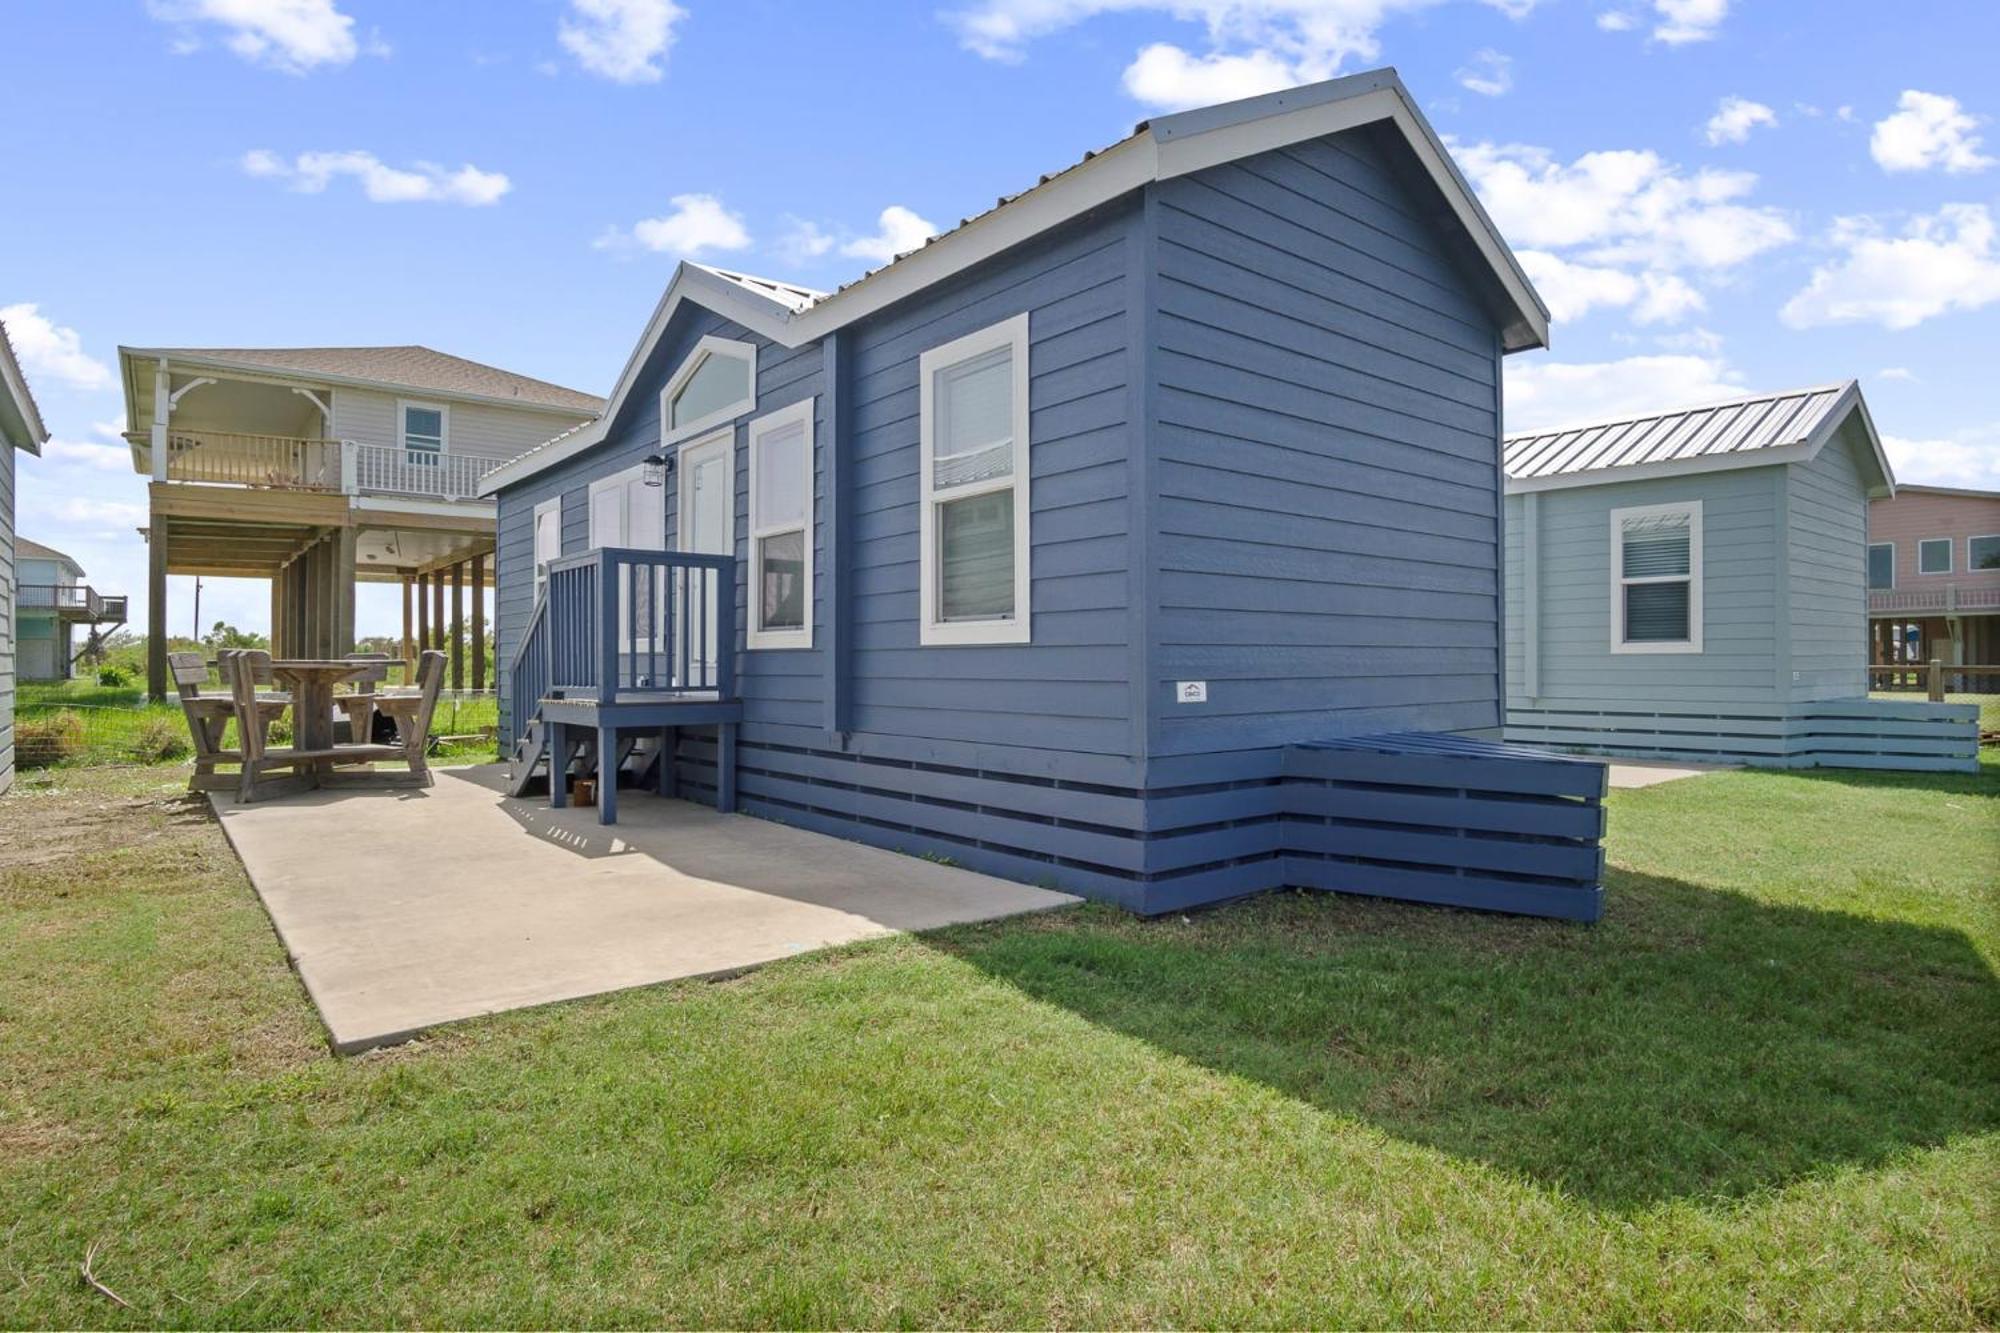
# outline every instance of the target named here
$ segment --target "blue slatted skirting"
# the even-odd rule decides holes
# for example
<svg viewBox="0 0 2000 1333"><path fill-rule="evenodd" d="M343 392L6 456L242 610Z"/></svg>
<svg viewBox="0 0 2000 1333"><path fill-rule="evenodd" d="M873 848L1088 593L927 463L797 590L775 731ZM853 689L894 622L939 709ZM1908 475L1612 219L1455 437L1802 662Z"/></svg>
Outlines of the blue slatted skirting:
<svg viewBox="0 0 2000 1333"><path fill-rule="evenodd" d="M748 813L907 853L943 858L983 873L1078 893L1147 914L1183 910L1288 886L1578 920L1596 920L1602 906L1604 764L1532 748L1446 735L1410 733L1311 742L1237 754L1191 767L1229 773L1228 781L1134 789L1058 781L1043 776L935 765L770 741L745 730L737 777L741 808ZM714 789L714 742L692 731L680 745L679 791L699 799Z"/></svg>

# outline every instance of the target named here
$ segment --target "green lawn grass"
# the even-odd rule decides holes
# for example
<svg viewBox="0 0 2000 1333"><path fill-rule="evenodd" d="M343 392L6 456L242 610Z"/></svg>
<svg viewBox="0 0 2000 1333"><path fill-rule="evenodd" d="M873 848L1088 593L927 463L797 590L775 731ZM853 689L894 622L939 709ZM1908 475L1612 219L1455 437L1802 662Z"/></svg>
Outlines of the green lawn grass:
<svg viewBox="0 0 2000 1333"><path fill-rule="evenodd" d="M0 801L0 1317L10 1325L1575 1325L1991 1327L2000 1320L2000 903L2000 765L1972 777L1730 772L1613 796L1607 919L1591 928L1325 896L1277 895L1190 917L1143 921L1095 907L810 955L727 982L671 985L470 1023L390 1053L336 1061L215 823L157 770L57 771ZM94 1272L130 1309L86 1286L77 1267L94 1244Z"/></svg>
<svg viewBox="0 0 2000 1333"><path fill-rule="evenodd" d="M72 767L157 762L161 741L187 742L187 727L178 702L171 697L163 702L147 701L143 685L102 686L93 681L80 678L61 682L22 682L18 689L17 712L20 722L32 723L63 714L75 717L80 743L75 753L59 763ZM432 728L433 737L467 738L434 745L434 757L443 763L493 759L497 747L490 737L497 729L497 700L493 694L446 693L441 694ZM187 748L183 743L170 761L184 762Z"/></svg>

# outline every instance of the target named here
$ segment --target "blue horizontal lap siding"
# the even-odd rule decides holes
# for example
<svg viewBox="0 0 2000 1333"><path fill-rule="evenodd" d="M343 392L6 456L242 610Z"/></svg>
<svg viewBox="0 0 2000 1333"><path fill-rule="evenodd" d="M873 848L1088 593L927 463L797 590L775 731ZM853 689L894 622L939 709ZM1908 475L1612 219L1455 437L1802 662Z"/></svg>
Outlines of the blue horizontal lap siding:
<svg viewBox="0 0 2000 1333"><path fill-rule="evenodd" d="M1867 629L1865 565L1868 498L1856 455L1856 442L1842 433L1810 461L1786 468L1790 629L1790 697L1801 702L1866 695Z"/></svg>
<svg viewBox="0 0 2000 1333"><path fill-rule="evenodd" d="M1133 626L1125 572L1128 566L1126 464L1133 437L1128 411L1125 272L1138 214L1128 207L1063 232L893 309L854 330L851 440L846 458L853 503L849 565L852 622L853 724L857 733L970 745L1009 745L1135 759L1129 716L1127 657ZM1032 644L922 648L918 641L918 359L922 352L1026 310L1029 314Z"/></svg>
<svg viewBox="0 0 2000 1333"><path fill-rule="evenodd" d="M1343 134L1212 169L1160 186L1153 441L1154 505L1150 758L1235 749L1362 731L1489 728L1499 724L1497 418L1498 349L1494 325L1397 172L1365 134ZM1209 682L1207 704L1173 703L1173 683L1187 678Z"/></svg>
<svg viewBox="0 0 2000 1333"><path fill-rule="evenodd" d="M1681 704L1769 703L1776 697L1778 640L1774 627L1785 610L1777 569L1779 488L1784 484L1782 467L1705 473L1546 491L1539 494L1540 702L1569 701L1659 707ZM1611 652L1610 512L1618 508L1691 501L1703 502L1704 646L1700 654ZM1519 672L1510 677L1511 705L1527 705ZM1518 600L1509 604L1510 635L1519 636L1523 608ZM1509 498L1510 528L1518 528L1522 496Z"/></svg>

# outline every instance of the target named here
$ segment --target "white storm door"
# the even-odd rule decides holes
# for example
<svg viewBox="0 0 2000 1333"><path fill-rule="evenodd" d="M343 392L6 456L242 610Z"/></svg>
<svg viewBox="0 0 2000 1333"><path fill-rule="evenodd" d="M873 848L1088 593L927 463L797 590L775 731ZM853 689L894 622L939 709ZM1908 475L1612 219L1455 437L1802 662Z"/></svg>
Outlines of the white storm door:
<svg viewBox="0 0 2000 1333"><path fill-rule="evenodd" d="M678 468L680 480L679 549L689 553L731 555L734 549L734 431L730 429L681 449ZM719 597L734 597L733 579L728 586L712 576L689 575L677 616L693 616L689 662L684 660L681 680L686 687L705 688L715 684Z"/></svg>

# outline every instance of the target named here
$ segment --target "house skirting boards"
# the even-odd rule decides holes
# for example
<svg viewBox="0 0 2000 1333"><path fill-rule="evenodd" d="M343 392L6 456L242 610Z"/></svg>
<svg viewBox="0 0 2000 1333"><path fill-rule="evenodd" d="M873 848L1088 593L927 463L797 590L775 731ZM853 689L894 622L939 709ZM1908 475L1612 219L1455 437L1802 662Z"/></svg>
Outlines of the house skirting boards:
<svg viewBox="0 0 2000 1333"><path fill-rule="evenodd" d="M1217 781L1127 788L913 762L760 740L747 726L738 751L738 800L744 812L914 855L945 859L981 872L1108 901L1146 915L1181 910L1288 886L1579 920L1595 920L1601 912L1604 765L1460 736L1397 735L1280 746L1184 764L1184 772L1212 768ZM714 800L713 734L690 729L678 742L679 793Z"/></svg>
<svg viewBox="0 0 2000 1333"><path fill-rule="evenodd" d="M1539 701L1533 706L1509 705L1504 736L1511 742L1600 755L1789 768L1834 767L1925 771L1978 771L1977 705L1854 698L1781 705L1683 705L1646 709L1594 701Z"/></svg>

